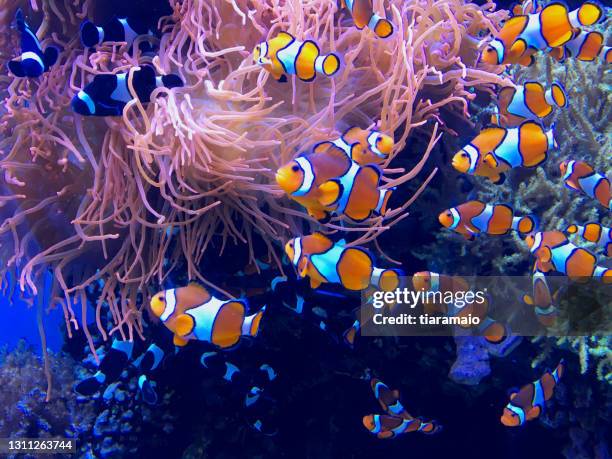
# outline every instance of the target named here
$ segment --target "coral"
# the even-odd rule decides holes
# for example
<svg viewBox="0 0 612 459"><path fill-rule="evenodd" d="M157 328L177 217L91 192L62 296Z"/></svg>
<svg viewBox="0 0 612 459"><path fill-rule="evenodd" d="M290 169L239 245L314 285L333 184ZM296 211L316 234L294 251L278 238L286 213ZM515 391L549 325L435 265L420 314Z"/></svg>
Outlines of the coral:
<svg viewBox="0 0 612 459"><path fill-rule="evenodd" d="M0 122L3 213L7 214L0 228L0 248L6 269L18 274L20 289L34 292L42 272L49 267L54 273L53 304L63 307L69 336L81 327L94 348L87 324L86 291L96 290L97 326L104 339L111 332L130 340L142 333L142 307L138 294L147 295L180 265L190 278L208 282L198 266L206 255L223 253L229 244L240 244L253 259L253 240L260 237L279 266L280 243L313 221L281 195L272 178L276 168L300 151L337 134L349 124L368 126L380 121L380 129L395 135L394 159L414 134L430 138L428 149L411 154L416 163L411 170L386 168L387 186L403 185L416 178L436 143L439 124L450 129L453 120L467 117L474 88L491 92L495 84L506 84L499 67L478 67L479 37L496 29L507 12L492 12L494 4L478 5L457 0L388 1L384 5L396 27L396 34L384 41L354 27L347 13L330 0L288 1L171 1L172 16L160 19L159 53L154 57L117 45L102 45L94 51L82 49L77 35L80 20L93 10L90 2L31 1L31 11L42 23L41 37L50 23L58 31L44 39L43 46L54 41L63 47L58 63L40 80L18 80L9 75L0 75L0 90L5 96ZM148 107L136 99L128 104L121 118L84 119L70 112L69 99L97 73L124 72L144 63L152 63L161 74L178 73L187 84L181 89L157 88ZM320 77L310 85L291 78L289 84L277 84L251 59L254 45L282 30L318 41L320 48L343 55L344 67L333 79ZM337 219L327 224L328 230L347 229L364 244L404 217L410 204L433 176L435 169L412 197L388 214L389 219L373 218L359 226L345 227ZM101 321L101 308L109 308L114 319L109 327ZM80 302L83 316L79 324L72 307ZM16 48L16 38L5 30L1 35Z"/></svg>
<svg viewBox="0 0 612 459"><path fill-rule="evenodd" d="M44 378L42 361L27 346L23 340L11 353L0 351L0 384L3 388L1 396L0 438L39 438L62 437L77 438L78 457L122 458L126 449L135 452L139 443L138 434L143 429L154 428L169 433L173 428L171 414L167 407L172 393L166 394L160 405L162 415L154 417L153 410L131 394L137 393L136 377L127 375L101 396L94 398L76 397L72 390L75 381L87 375L83 366L72 357L66 353L49 354L54 384L54 396L47 402L45 393L39 389L40 381Z"/></svg>

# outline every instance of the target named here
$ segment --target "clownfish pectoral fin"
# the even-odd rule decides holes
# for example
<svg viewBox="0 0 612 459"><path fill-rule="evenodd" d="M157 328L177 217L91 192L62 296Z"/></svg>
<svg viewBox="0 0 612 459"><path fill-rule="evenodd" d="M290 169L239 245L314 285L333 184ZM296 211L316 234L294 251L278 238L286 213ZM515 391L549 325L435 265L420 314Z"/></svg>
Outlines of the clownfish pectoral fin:
<svg viewBox="0 0 612 459"><path fill-rule="evenodd" d="M541 408L539 406L535 406L531 408L531 409L527 411L526 415L526 419L528 420L532 420L538 418L542 412Z"/></svg>
<svg viewBox="0 0 612 459"><path fill-rule="evenodd" d="M490 153L488 153L483 159L484 162L489 166L494 169L496 169L498 166L499 165L497 160L496 160L494 155Z"/></svg>
<svg viewBox="0 0 612 459"><path fill-rule="evenodd" d="M519 388L515 387L513 387L507 390L507 396L508 396L510 400L514 399L519 392L520 391Z"/></svg>
<svg viewBox="0 0 612 459"><path fill-rule="evenodd" d="M59 49L54 46L50 46L45 49L45 50L43 54L43 57L45 65L47 70L56 63L59 57Z"/></svg>
<svg viewBox="0 0 612 459"><path fill-rule="evenodd" d="M310 286L312 289L316 289L321 285L321 281L312 277L310 277Z"/></svg>
<svg viewBox="0 0 612 459"><path fill-rule="evenodd" d="M8 67L11 73L15 76L20 78L25 77L25 72L22 65L21 61L13 60L12 60L8 62Z"/></svg>
<svg viewBox="0 0 612 459"><path fill-rule="evenodd" d="M188 342L189 341L177 335L174 335L173 340L173 344L178 347L185 347Z"/></svg>
<svg viewBox="0 0 612 459"><path fill-rule="evenodd" d="M524 40L520 39L517 39L512 45L509 50L509 54L518 57L523 55L527 48L527 46Z"/></svg>
<svg viewBox="0 0 612 459"><path fill-rule="evenodd" d="M319 202L323 206L327 207L331 206L336 203L342 194L342 186L340 182L336 179L332 179L320 185L318 189L320 193Z"/></svg>
<svg viewBox="0 0 612 459"><path fill-rule="evenodd" d="M534 301L532 297L531 296L526 294L527 295L524 295L522 299L525 304L530 305L534 305Z"/></svg>
<svg viewBox="0 0 612 459"><path fill-rule="evenodd" d="M285 74L281 74L277 79L277 82L282 83L287 83L288 80L286 75Z"/></svg>
<svg viewBox="0 0 612 459"><path fill-rule="evenodd" d="M298 272L297 273L300 278L304 278L308 275L308 271L309 259L307 255L303 255L298 264L297 270Z"/></svg>
<svg viewBox="0 0 612 459"><path fill-rule="evenodd" d="M551 250L547 247L542 247L538 252L538 256L540 261L544 263L549 263L552 257L552 253Z"/></svg>
<svg viewBox="0 0 612 459"><path fill-rule="evenodd" d="M504 183L506 178L505 174L501 173L502 174L497 174L492 176L491 179L494 185L500 185Z"/></svg>
<svg viewBox="0 0 612 459"><path fill-rule="evenodd" d="M176 319L176 325L175 323L176 331L176 336L184 337L190 334L193 330L195 326L195 321L193 317L187 314L180 314Z"/></svg>

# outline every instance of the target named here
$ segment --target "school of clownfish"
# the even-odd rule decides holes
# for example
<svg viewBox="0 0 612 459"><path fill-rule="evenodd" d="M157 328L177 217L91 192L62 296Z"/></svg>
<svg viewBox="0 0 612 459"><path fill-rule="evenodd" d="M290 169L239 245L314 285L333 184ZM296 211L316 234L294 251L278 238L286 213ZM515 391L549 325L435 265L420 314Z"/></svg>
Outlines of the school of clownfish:
<svg viewBox="0 0 612 459"><path fill-rule="evenodd" d="M337 138L316 144L309 153L302 153L276 172L276 181L283 192L323 225L333 216L343 217L359 223L374 215L384 217L393 189L381 186L382 171L379 166L389 158L395 144L392 137L375 129L351 127ZM577 235L601 247L606 257L612 254L612 230L596 222L569 225L564 231L540 231L535 215L518 215L507 205L470 201L441 212L439 223L471 240L480 235L503 235L515 230L522 236L536 260L533 269L533 293L523 296L544 326L553 327L556 318L555 297L546 283L546 274L555 270L573 280L594 276L612 280L612 271L599 265L595 254L569 241L568 235ZM553 127L546 129L542 121L556 109L568 106L568 97L559 81L548 86L532 81L499 90L496 110L491 117L491 124L452 157L452 166L461 173L487 178L496 185L503 182L507 173L516 168L534 168L543 164L551 150L557 147ZM542 7L533 0L526 0L512 9L513 15L482 52L483 63L532 65L539 50L562 62L569 57L584 61L612 62L612 52L601 32L582 30L600 21L604 12L599 5L588 1L574 11L557 2ZM249 316L246 299L220 299L201 285L193 284L157 293L150 301L151 310L173 334L175 347L185 346L190 340L205 341L222 350L235 346L243 336L256 337L266 307ZM361 291L372 288L390 291L401 286L403 271L378 267L367 249L347 245L344 240L335 242L321 232L296 237L287 242L284 249L299 278L309 278L312 290L326 283L339 284L349 290ZM158 75L152 66L144 65L129 73L99 74L72 98L72 110L82 116L120 116L128 102L135 98L147 104L155 87L178 88L184 84L179 75ZM285 31L255 46L253 60L281 84L292 74L306 82L314 80L318 73L331 78L341 67L341 58L334 53L324 54L313 40L300 41ZM399 393L375 378L370 378L371 389L386 414L374 414L363 417L363 425L380 439L389 439L408 432L436 433L441 425L410 416L399 400ZM546 371L540 379L512 392L500 419L505 426L518 426L539 416L566 368L563 359L553 371ZM16 77L40 78L58 60L59 50L51 45L44 50L19 9L15 21L21 36L21 57L8 63L9 71ZM566 160L560 164L563 183L570 189L587 195L609 210L611 206L610 181L584 161ZM92 47L107 42L126 42L130 47L138 36L153 34L143 22L133 18L115 18L100 27L85 19L80 30L82 45ZM393 24L373 11L370 0L342 0L341 5L350 11L356 27L371 29L381 40L393 34ZM482 319L479 332L493 344L504 340L509 332L504 325L488 317L488 304L463 308L433 306L428 312L450 315L476 315ZM468 289L465 278L422 271L413 275L414 290L448 292ZM361 326L358 320L344 334L345 341L351 346ZM107 378L102 369L82 385L95 387ZM230 381L238 369L226 363L224 378ZM216 353L202 355L202 365L207 367ZM156 368L161 358L157 351L151 360ZM271 379L277 375L264 366Z"/></svg>

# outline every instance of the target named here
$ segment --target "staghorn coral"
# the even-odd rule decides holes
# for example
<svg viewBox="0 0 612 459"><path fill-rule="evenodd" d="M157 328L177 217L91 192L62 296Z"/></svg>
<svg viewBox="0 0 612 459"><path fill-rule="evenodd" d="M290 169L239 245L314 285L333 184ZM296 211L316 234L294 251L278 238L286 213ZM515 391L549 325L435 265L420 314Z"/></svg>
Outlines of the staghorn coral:
<svg viewBox="0 0 612 459"><path fill-rule="evenodd" d="M380 1L398 28L386 42L353 27L347 11L339 11L335 1L169 1L174 14L160 20L159 55L142 55L136 45L131 52L119 44L100 45L95 52L82 49L77 36L79 21L93 10L93 2L30 1L29 13L42 23L38 33L45 45L54 42L63 47L59 61L43 79L19 80L5 74L0 77L4 103L0 118L3 222L0 228L0 253L7 269L18 275L20 289L36 293L37 280L46 268L54 270L53 305L63 307L69 336L81 326L93 350L93 341L87 326L86 289L101 282L95 321L103 337L116 332L129 339L142 333L140 293L147 294L153 282L162 282L178 266L184 266L189 277L208 282L198 266L206 254L223 254L227 244L243 244L253 259L253 238L262 238L273 258L278 261L276 244L313 221L287 201L273 182L273 171L296 153L322 139L337 135L347 124L371 125L380 119L380 129L394 133L396 143L392 158L403 150L408 138L417 131L431 138L426 152L402 153L422 156L412 170L387 169L389 187L413 181L439 138L428 122L467 116L473 88L490 91L495 84L509 84L498 75L502 68L478 68L479 37L494 30L507 12L492 12L493 2L480 6L458 0ZM177 73L187 82L183 90L156 89L148 106L132 100L119 118L84 119L70 112L69 99L97 73L126 71L144 63L153 63L160 73ZM320 77L311 85L296 81L280 86L251 61L254 44L282 30L317 40L322 49L342 54L345 66L333 80ZM371 219L361 226L345 228L357 233L359 243L368 242L405 216L416 195L389 214L388 220ZM16 37L4 28L2 34L3 56L16 47ZM101 308L110 308L114 324L106 328L101 320ZM80 325L72 308L80 301L82 317ZM336 219L327 225L329 230L343 228ZM8 9L10 13L27 2L21 1ZM423 189L432 176L419 178ZM57 32L46 36L50 24Z"/></svg>

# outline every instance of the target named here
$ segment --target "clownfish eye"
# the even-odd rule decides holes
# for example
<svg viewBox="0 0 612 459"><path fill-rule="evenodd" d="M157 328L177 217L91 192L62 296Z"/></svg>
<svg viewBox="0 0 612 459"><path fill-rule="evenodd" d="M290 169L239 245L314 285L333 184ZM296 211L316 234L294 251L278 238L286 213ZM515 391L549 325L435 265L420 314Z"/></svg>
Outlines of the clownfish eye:
<svg viewBox="0 0 612 459"><path fill-rule="evenodd" d="M298 172L300 168L298 167L300 166L295 165L293 166L292 167L292 171L294 172Z"/></svg>
<svg viewBox="0 0 612 459"><path fill-rule="evenodd" d="M289 245L292 249L294 247L294 243L292 240L289 244Z"/></svg>
<svg viewBox="0 0 612 459"><path fill-rule="evenodd" d="M447 217L451 217L452 215L450 211L447 211L446 214Z"/></svg>
<svg viewBox="0 0 612 459"><path fill-rule="evenodd" d="M165 297L162 295L160 295L159 298L159 300L163 302L165 301Z"/></svg>

